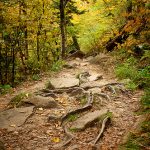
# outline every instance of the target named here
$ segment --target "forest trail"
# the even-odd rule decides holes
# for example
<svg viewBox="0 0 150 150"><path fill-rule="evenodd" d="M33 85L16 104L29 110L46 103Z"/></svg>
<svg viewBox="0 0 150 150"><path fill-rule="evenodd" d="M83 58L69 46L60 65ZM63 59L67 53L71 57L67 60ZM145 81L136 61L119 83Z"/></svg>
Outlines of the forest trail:
<svg viewBox="0 0 150 150"><path fill-rule="evenodd" d="M51 108L35 107L31 113L20 126L10 124L11 127L9 131L2 129L0 131L0 139L8 150L53 150L57 149L62 150L91 150L95 149L100 150L117 150L124 137L131 129L135 128L137 122L139 118L135 113L139 108L139 103L142 93L140 90L133 93L125 89L124 85L115 78L113 71L114 62L112 57L104 54L100 54L95 57L90 57L83 59L77 58L68 60L68 65L65 65L63 69L57 73L55 73L49 78L45 78L37 83L26 88L20 88L14 93L0 98L1 110L7 105L12 97L22 92L34 94L39 94L42 98L48 97L52 97L58 105ZM111 120L104 130L103 136L98 141L94 143L100 131L101 127L100 122L94 119L89 121L82 131L71 130L72 125L73 126L77 127L77 122L87 114L92 116L94 118L91 113L100 111L103 110L107 110L112 113ZM47 80L51 80L53 77L57 82L52 83L56 86L63 86L64 82L60 85L56 85L59 81L59 79L72 79L76 82L79 78L79 85L74 85L75 83L66 83L68 87L55 88L44 90ZM93 98L89 104L86 100L89 98L87 93L92 93ZM84 110L83 107L88 105L87 104L91 106ZM22 104L21 109L27 107ZM69 113L76 109L75 113ZM80 127L83 122L80 121ZM77 109L81 107L81 110Z"/></svg>

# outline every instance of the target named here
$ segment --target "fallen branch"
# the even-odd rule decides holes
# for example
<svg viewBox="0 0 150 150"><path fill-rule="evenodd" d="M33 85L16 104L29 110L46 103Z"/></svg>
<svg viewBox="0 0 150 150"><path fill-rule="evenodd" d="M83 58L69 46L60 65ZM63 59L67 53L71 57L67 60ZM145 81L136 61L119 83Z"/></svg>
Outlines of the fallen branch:
<svg viewBox="0 0 150 150"><path fill-rule="evenodd" d="M110 119L111 118L107 116L103 121L102 124L101 129L97 137L94 142L94 146L96 144L102 135L106 126L106 124Z"/></svg>
<svg viewBox="0 0 150 150"><path fill-rule="evenodd" d="M93 100L93 94L89 92L87 94L87 102L83 107L79 108L76 109L69 112L63 116L62 117L61 119L62 123L65 119L69 118L67 117L76 113L80 113L92 108Z"/></svg>

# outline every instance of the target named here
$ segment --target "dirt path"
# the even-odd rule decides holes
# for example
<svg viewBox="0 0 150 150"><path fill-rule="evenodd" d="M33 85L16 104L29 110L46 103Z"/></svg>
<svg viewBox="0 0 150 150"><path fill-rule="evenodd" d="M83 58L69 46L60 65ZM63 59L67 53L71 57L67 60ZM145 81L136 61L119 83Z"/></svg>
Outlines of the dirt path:
<svg viewBox="0 0 150 150"><path fill-rule="evenodd" d="M96 138L100 130L100 126L96 123L82 131L78 132L74 131L70 131L74 138L65 146L56 148L59 144L65 140L66 136L62 127L59 120L52 120L48 118L51 116L56 116L57 118L65 114L69 111L82 106L84 102L79 97L75 97L71 96L65 92L57 95L58 96L55 100L58 102L59 107L51 109L38 108L34 109L33 115L29 117L23 125L16 129L12 131L0 130L1 137L3 142L8 150L47 150L62 149L69 150L90 150L94 149L101 150L117 150L125 134L126 134L134 127L135 123L138 119L138 116L135 115L135 111L139 108L139 101L142 93L139 91L135 92L134 94L126 91L123 87L114 86L110 89L104 85L114 83L118 83L113 74L113 60L108 56L103 55L96 58L90 58L82 60L78 59L70 60L69 63L72 67L71 69L65 68L60 72L55 74L55 78L59 77L63 78L75 77L80 74L84 72L88 72L90 74L97 74L102 75L103 78L100 79L95 82L93 81L88 84L93 90L93 86L98 84L103 85L98 90L103 93L109 96L111 100L109 100L106 98L101 98L101 100L94 100L93 107L90 109L82 113L80 113L69 118L71 122L68 123L69 128L73 124L76 117L79 118L89 112L94 112L95 110L108 109L112 114L111 124L106 129L103 136L99 141L93 148L93 142ZM44 88L46 83L48 79L46 78L39 82L34 85L19 90L12 95L10 94L0 99L1 106L4 107L9 101L11 97L21 92L27 92L32 93ZM112 90L116 89L115 90L115 95Z"/></svg>

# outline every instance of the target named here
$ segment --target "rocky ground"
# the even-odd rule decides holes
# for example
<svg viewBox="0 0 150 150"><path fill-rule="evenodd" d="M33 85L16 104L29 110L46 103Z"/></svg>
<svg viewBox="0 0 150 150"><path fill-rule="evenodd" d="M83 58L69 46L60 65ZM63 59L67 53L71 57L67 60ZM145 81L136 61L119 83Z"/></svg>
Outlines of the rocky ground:
<svg viewBox="0 0 150 150"><path fill-rule="evenodd" d="M63 150L95 150L93 149L102 150L115 150L119 149L119 145L123 142L124 137L129 131L135 127L138 117L135 113L139 107L139 102L141 95L141 91L137 91L133 93L125 89L124 84L120 82L114 77L113 70L113 59L109 56L103 54L95 57L89 57L85 59L81 59L77 58L68 60L68 62L60 72L54 74L52 77L44 79L33 85L29 86L25 89L18 88L17 92L4 96L0 97L1 110L0 115L0 140L4 145L5 148L9 150L56 150L54 149ZM11 98L22 92L26 92L26 97L23 99L18 108L8 108L8 105ZM45 83L49 80L48 88L45 90Z"/></svg>

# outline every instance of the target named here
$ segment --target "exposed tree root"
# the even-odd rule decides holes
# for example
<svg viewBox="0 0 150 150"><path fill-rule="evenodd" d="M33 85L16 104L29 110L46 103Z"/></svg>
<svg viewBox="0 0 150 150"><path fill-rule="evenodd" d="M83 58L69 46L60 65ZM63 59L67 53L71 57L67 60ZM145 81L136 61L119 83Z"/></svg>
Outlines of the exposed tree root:
<svg viewBox="0 0 150 150"><path fill-rule="evenodd" d="M92 108L93 100L93 94L89 92L87 94L87 102L83 107L79 108L76 109L69 112L63 116L62 115L61 121L62 119L62 123L65 119L69 118L67 117L76 113L80 113L90 109Z"/></svg>
<svg viewBox="0 0 150 150"><path fill-rule="evenodd" d="M96 144L102 135L104 131L105 127L106 129L106 124L109 120L110 122L110 117L107 116L103 121L102 124L100 131L97 137L94 141L94 146Z"/></svg>
<svg viewBox="0 0 150 150"><path fill-rule="evenodd" d="M100 88L110 86L121 85L125 85L123 83L113 82L114 83L109 83L102 85L94 85L96 86L92 85L88 85L84 87L81 87L85 90L88 90L92 88Z"/></svg>
<svg viewBox="0 0 150 150"><path fill-rule="evenodd" d="M117 85L117 87L122 93L123 94L127 95L130 99L131 96L129 94L129 90L127 90L121 85Z"/></svg>
<svg viewBox="0 0 150 150"><path fill-rule="evenodd" d="M111 85L106 86L108 87L108 89L113 93L111 94L116 94L116 92L115 88Z"/></svg>
<svg viewBox="0 0 150 150"><path fill-rule="evenodd" d="M61 94L65 92L68 93L70 93L75 90L80 90L78 89L85 90L82 88L77 86L75 87L68 88L56 89L52 90L46 89L41 90L41 92L49 94L55 94L53 93L57 94Z"/></svg>
<svg viewBox="0 0 150 150"><path fill-rule="evenodd" d="M63 126L64 133L66 134L67 139L61 143L55 145L53 148L58 149L60 149L66 146L67 145L73 140L74 136L74 135L69 132L66 126Z"/></svg>
<svg viewBox="0 0 150 150"><path fill-rule="evenodd" d="M111 98L109 97L110 96L104 93L97 93L94 95L102 97L110 101L111 101Z"/></svg>

